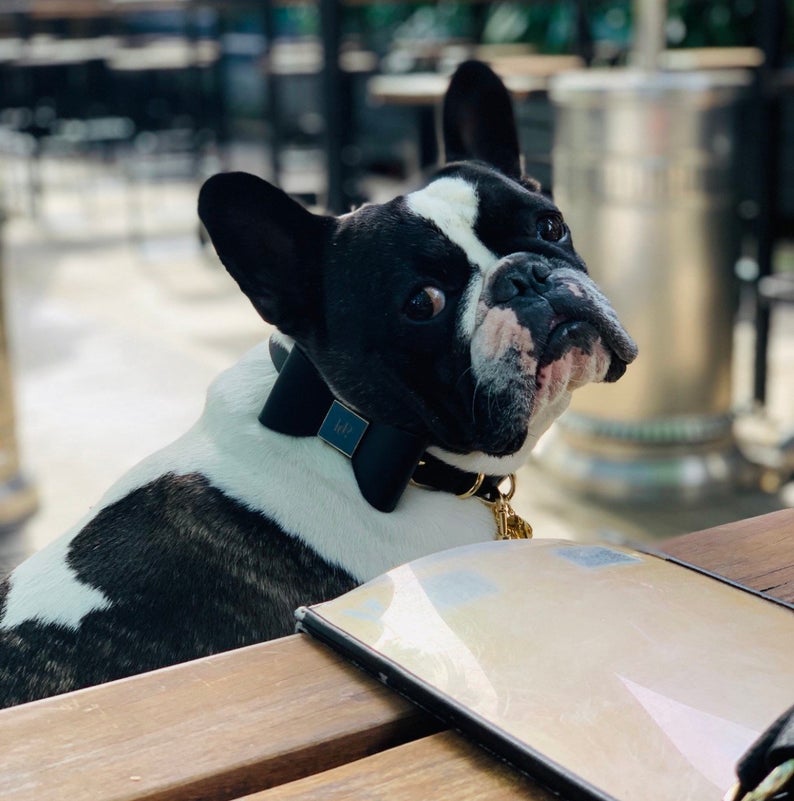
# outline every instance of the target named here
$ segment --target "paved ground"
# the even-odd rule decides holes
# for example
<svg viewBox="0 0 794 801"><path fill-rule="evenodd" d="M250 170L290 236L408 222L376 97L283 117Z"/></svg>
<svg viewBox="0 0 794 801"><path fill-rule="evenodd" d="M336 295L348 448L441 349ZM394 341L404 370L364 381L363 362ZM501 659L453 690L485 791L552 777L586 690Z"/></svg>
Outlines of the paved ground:
<svg viewBox="0 0 794 801"><path fill-rule="evenodd" d="M268 333L266 328L211 253L202 250L196 236L195 200L198 187L187 180L129 186L113 170L76 164L52 170L37 220L17 210L6 226L4 275L8 333L14 368L18 438L23 467L39 494L39 510L21 530L0 535L0 568L9 566L56 536L83 515L122 471L184 431L199 415L208 381ZM693 506L669 501L630 506L589 500L579 497L531 463L522 472L516 505L542 536L639 540L696 529L794 504L792 486L772 495L749 490ZM794 427L794 309L776 313L772 351L771 405L764 429ZM736 340L737 405L746 401L751 328L739 325ZM16 193L12 205L24 205L24 195Z"/></svg>

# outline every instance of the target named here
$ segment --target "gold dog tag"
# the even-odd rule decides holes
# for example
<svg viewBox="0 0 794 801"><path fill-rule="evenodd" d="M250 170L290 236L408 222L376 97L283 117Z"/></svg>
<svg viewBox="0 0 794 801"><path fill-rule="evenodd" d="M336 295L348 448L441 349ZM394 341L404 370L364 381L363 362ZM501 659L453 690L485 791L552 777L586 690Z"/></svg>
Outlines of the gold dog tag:
<svg viewBox="0 0 794 801"><path fill-rule="evenodd" d="M532 526L517 514L511 506L506 496L503 495L491 505L495 518L497 530L496 540L517 539L531 539L533 533Z"/></svg>

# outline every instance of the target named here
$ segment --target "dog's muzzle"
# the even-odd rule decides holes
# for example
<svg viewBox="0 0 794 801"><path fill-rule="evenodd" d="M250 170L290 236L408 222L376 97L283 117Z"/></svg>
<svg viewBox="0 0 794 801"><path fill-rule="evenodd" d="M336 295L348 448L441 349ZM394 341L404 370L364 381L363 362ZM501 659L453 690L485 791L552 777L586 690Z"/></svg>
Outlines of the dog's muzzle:
<svg viewBox="0 0 794 801"><path fill-rule="evenodd" d="M558 258L546 258L536 254L518 253L506 257L493 273L486 301L491 308L500 307L514 312L518 324L531 333L539 369L555 361L575 346L588 353L598 337L610 355L610 365L603 380L610 382L619 379L637 355L637 346L622 325L610 303L583 269Z"/></svg>

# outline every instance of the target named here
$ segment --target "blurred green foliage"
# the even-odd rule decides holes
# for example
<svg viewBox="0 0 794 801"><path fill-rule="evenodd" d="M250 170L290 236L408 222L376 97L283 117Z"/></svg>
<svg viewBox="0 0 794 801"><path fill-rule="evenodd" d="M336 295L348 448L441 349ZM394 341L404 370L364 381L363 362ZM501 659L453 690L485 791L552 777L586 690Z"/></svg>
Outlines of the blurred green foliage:
<svg viewBox="0 0 794 801"><path fill-rule="evenodd" d="M482 43L524 43L541 53L575 52L580 32L577 28L577 8L581 7L589 35L595 46L596 55L601 52L618 61L627 51L632 39L633 1L626 0L519 0L485 3L441 1L432 3L374 2L344 6L343 25L345 34L381 55L402 41L470 41ZM763 0L668 0L666 35L669 47L743 46L755 44L757 12ZM278 32L284 36L304 36L319 33L317 3L282 6L277 13ZM794 50L794 0L785 0L788 22L786 26L787 52Z"/></svg>

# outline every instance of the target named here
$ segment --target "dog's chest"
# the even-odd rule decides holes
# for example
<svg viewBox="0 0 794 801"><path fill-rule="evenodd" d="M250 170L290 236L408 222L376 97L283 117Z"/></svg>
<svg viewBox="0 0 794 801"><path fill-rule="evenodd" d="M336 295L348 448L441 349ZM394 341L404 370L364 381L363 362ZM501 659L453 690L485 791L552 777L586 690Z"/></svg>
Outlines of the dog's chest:
<svg viewBox="0 0 794 801"><path fill-rule="evenodd" d="M238 502L276 522L281 529L297 537L326 561L341 567L362 582L388 570L393 566L444 549L493 537L493 517L489 509L476 499L461 500L450 494L408 487L393 513L378 512L364 500L355 479L350 460L317 437L291 437L272 432L258 422L259 413L277 376L265 344L253 349L238 364L220 377L210 389L206 410L198 425L149 468L158 475L169 470L181 474L195 472L205 476L210 484Z"/></svg>

